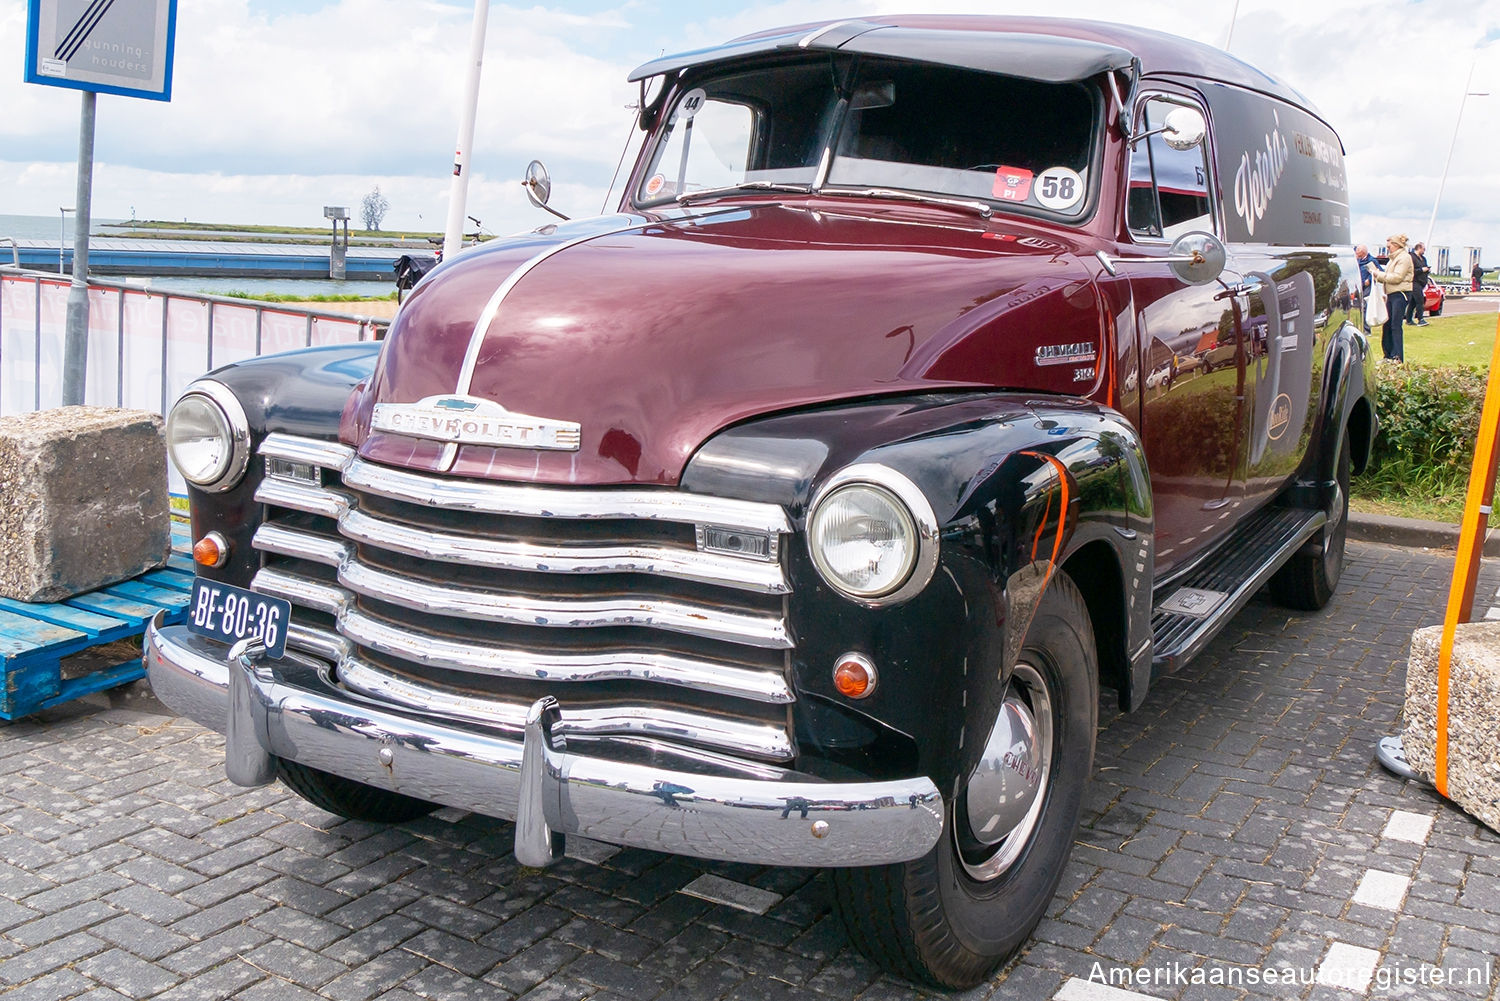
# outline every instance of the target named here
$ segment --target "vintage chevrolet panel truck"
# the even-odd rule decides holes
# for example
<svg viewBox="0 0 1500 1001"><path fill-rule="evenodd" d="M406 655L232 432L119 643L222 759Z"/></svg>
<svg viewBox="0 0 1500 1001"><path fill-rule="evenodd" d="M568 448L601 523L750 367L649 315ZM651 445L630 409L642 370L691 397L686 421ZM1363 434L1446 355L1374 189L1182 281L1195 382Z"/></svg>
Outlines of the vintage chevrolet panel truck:
<svg viewBox="0 0 1500 1001"><path fill-rule="evenodd" d="M200 574L190 628L152 628L146 656L153 687L170 706L226 734L229 776L246 785L279 779L320 807L347 816L400 822L442 803L514 821L517 857L545 866L572 835L712 859L827 868L850 939L883 967L945 986L974 985L1023 942L1047 908L1069 853L1091 771L1101 686L1133 709L1156 677L1188 660L1263 585L1288 606L1319 609L1340 579L1350 472L1365 463L1374 429L1340 139L1295 91L1215 49L1131 27L1028 18L905 17L797 26L642 65L639 123L647 135L616 216L553 225L462 253L423 279L380 344L317 349L233 364L194 382L170 416L172 452L189 482Z"/></svg>

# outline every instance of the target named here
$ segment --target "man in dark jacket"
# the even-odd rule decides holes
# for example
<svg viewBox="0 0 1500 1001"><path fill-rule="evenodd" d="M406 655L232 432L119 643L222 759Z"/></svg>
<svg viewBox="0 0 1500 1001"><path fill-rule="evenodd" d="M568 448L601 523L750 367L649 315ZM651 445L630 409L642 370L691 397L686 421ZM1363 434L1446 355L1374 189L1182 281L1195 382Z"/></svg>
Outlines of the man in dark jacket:
<svg viewBox="0 0 1500 1001"><path fill-rule="evenodd" d="M1367 246L1362 244L1355 247L1355 252L1360 274L1361 292L1361 299L1367 301L1372 287L1372 271L1377 266L1377 262L1370 254ZM1370 333L1370 327L1366 323L1364 330L1366 334Z"/></svg>
<svg viewBox="0 0 1500 1001"><path fill-rule="evenodd" d="M1418 242L1411 254L1413 265L1413 286L1407 309L1406 319L1409 324L1413 322L1418 326L1425 326L1429 324L1425 319L1425 288L1430 278L1430 267L1425 256L1425 244Z"/></svg>
<svg viewBox="0 0 1500 1001"><path fill-rule="evenodd" d="M1371 269L1377 265L1366 245L1361 244L1355 247L1355 253L1360 272L1361 286L1361 296L1368 296L1371 288L1372 277Z"/></svg>

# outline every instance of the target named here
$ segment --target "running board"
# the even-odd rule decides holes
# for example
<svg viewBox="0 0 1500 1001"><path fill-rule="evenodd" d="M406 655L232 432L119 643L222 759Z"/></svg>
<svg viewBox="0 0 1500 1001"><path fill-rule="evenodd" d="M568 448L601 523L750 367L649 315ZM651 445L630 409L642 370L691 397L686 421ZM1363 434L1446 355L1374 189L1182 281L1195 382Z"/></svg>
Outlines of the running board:
<svg viewBox="0 0 1500 1001"><path fill-rule="evenodd" d="M1153 676L1172 673L1201 651L1225 623L1247 604L1253 595L1327 522L1323 511L1286 508L1267 508L1243 524L1207 560L1154 595L1152 619L1153 643Z"/></svg>

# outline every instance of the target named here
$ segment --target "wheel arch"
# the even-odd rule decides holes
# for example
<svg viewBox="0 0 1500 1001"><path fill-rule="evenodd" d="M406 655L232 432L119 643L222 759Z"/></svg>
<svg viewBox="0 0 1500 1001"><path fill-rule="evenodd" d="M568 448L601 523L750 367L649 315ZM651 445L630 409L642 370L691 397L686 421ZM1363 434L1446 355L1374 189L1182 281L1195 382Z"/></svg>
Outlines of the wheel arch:
<svg viewBox="0 0 1500 1001"><path fill-rule="evenodd" d="M1131 704L1132 675L1127 640L1129 629L1125 583L1118 552L1103 541L1097 540L1083 545L1067 557L1061 567L1082 594L1094 632L1100 685L1118 691L1122 707Z"/></svg>

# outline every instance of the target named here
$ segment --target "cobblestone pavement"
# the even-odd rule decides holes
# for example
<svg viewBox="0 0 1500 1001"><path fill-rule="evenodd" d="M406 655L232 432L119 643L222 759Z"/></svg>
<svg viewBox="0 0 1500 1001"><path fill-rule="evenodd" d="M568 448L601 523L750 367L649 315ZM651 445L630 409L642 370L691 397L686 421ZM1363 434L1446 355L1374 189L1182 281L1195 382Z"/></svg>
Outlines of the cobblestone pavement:
<svg viewBox="0 0 1500 1001"><path fill-rule="evenodd" d="M880 973L852 951L829 909L829 890L815 872L705 863L589 844L551 870L528 870L513 860L510 824L449 811L393 829L337 820L275 786L246 792L223 779L222 739L136 696L0 727L0 989L8 999L200 998L459 999L910 999L932 994ZM1343 590L1324 614L1292 614L1257 599L1185 672L1160 682L1142 712L1105 715L1086 822L1052 910L1023 956L967 998L1121 1001L1129 997L1496 998L1495 954L1500 951L1500 840L1425 788L1389 776L1372 759L1376 739L1397 731L1410 631L1439 620L1452 560L1436 553L1351 543ZM1434 987L1435 969L1462 982Z"/></svg>

